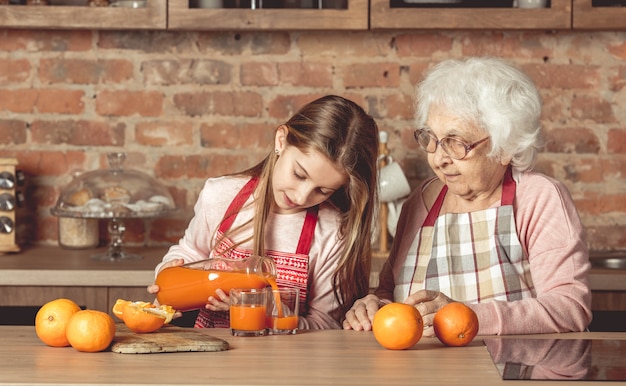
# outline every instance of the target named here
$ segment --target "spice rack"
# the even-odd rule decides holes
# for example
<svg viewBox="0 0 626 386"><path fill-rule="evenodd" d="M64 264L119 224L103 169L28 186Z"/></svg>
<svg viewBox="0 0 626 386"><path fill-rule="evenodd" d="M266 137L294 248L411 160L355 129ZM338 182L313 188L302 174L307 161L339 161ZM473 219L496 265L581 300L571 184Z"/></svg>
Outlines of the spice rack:
<svg viewBox="0 0 626 386"><path fill-rule="evenodd" d="M11 252L17 252L21 250L16 243L15 211L19 203L19 199L17 193L16 188L23 180L21 172L16 171L16 167L18 163L16 159L12 158L0 158L0 253Z"/></svg>

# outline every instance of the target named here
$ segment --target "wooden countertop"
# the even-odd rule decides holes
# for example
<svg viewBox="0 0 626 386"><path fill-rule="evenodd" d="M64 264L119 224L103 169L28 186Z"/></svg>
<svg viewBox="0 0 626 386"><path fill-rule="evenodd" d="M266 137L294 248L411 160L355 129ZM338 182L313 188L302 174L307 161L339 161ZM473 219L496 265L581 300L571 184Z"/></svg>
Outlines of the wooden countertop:
<svg viewBox="0 0 626 386"><path fill-rule="evenodd" d="M423 338L410 350L392 351L382 348L375 340L371 332L361 332L337 330L302 331L295 335L248 338L230 336L228 329L205 329L201 332L229 341L230 349L222 352L197 352L146 354L122 354L110 352L82 353L70 347L60 348L47 347L37 339L33 326L0 326L0 385L40 385L63 384L86 385L162 385L377 385L497 385L534 386L555 385L553 381L503 381L479 336L467 347L444 347L436 338ZM575 333L528 336L545 338L626 339L626 333ZM606 385L605 382L575 381L574 385Z"/></svg>
<svg viewBox="0 0 626 386"><path fill-rule="evenodd" d="M107 248L79 250L70 250L57 247L38 246L34 247L24 247L22 251L18 253L0 255L0 285L7 286L129 286L144 286L154 281L154 269L168 250L168 247L158 247L124 248L125 251L143 256L138 260L106 261L91 259L92 255L105 252Z"/></svg>
<svg viewBox="0 0 626 386"><path fill-rule="evenodd" d="M104 252L107 248L80 250L70 250L49 246L24 247L20 253L0 254L0 286L120 286L124 287L133 286L144 286L154 280L154 269L170 247L157 247L125 248L126 251L141 255L143 258L139 260L115 261L103 261L92 259L91 255ZM626 270L617 270L593 268L590 275L591 290L618 291L626 291ZM380 268L381 263L380 259L375 259L373 265L374 270ZM373 284L377 283L377 277L374 272L371 277Z"/></svg>

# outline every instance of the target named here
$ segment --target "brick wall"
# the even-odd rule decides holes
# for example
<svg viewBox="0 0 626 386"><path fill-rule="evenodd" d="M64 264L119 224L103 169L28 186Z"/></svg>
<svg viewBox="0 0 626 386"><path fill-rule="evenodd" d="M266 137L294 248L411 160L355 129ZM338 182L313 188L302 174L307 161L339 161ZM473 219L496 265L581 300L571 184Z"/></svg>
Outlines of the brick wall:
<svg viewBox="0 0 626 386"><path fill-rule="evenodd" d="M523 32L457 31L435 32L407 31L379 32L235 33L0 30L0 156L17 157L27 178L25 207L20 210L18 236L22 243L57 244L57 219L49 211L73 170L91 170L106 167L106 152L127 151L127 166L149 173L169 187L181 211L171 218L127 222L126 243L155 245L176 242L192 214L192 207L205 178L239 170L258 162L270 148L272 130L306 101L328 93L342 94L361 104L391 136L389 146L414 185L429 175L429 169L412 138L412 88L429 65L444 58L486 54L506 57L522 66L537 82L545 103L543 122L549 143L536 169L564 181L574 197L588 232L591 248L626 249L626 32Z"/></svg>

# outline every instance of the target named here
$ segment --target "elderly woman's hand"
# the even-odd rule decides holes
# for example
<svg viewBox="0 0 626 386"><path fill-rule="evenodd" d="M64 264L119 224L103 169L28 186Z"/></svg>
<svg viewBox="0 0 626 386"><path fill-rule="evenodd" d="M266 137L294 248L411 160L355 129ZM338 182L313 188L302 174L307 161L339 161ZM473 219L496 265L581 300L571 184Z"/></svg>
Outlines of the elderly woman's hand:
<svg viewBox="0 0 626 386"><path fill-rule="evenodd" d="M375 314L381 306L381 299L375 295L370 294L362 298L357 300L346 314L343 323L343 328L347 330L368 331L372 329L372 322Z"/></svg>
<svg viewBox="0 0 626 386"><path fill-rule="evenodd" d="M424 325L424 329L423 336L428 336L430 337L435 336L434 330L432 326L435 313L444 306L454 301L442 293L437 291L423 290L419 290L408 297L403 303L414 305L420 313L422 317Z"/></svg>

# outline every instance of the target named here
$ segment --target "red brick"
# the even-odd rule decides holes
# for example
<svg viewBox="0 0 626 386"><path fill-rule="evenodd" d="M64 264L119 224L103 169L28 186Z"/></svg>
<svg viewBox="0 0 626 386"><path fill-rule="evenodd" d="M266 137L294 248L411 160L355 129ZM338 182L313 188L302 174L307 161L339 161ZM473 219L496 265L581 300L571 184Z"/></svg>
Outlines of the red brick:
<svg viewBox="0 0 626 386"><path fill-rule="evenodd" d="M296 45L303 57L327 57L333 59L336 57L345 58L359 58L358 62L362 62L362 58L382 57L387 58L396 50L393 44L394 35L390 34L365 32L344 33L346 32L330 33L326 31L321 32L309 32L304 34L300 34L297 38Z"/></svg>
<svg viewBox="0 0 626 386"><path fill-rule="evenodd" d="M183 219L159 218L152 221L149 236L150 240L157 242L165 242L169 244L176 244L184 234L189 222L189 219Z"/></svg>
<svg viewBox="0 0 626 386"><path fill-rule="evenodd" d="M39 29L35 30L21 29L9 29L2 32L0 36L0 51L15 51L19 50L38 51L42 52L47 51L59 52L86 51L92 48L93 32L88 30L49 30Z"/></svg>
<svg viewBox="0 0 626 386"><path fill-rule="evenodd" d="M157 178L162 179L179 179L187 176L186 172L186 161L184 156L173 156L167 155L162 157L156 162L155 167L155 171Z"/></svg>
<svg viewBox="0 0 626 386"><path fill-rule="evenodd" d="M530 32L508 33L501 31L472 31L470 32L464 32L460 40L462 45L462 56L493 56L507 58L527 58L532 59L546 57L550 57L555 54L552 45L552 39L548 37L542 32Z"/></svg>
<svg viewBox="0 0 626 386"><path fill-rule="evenodd" d="M561 128L547 131L545 136L546 142L546 149L548 152L565 153L590 153L597 154L600 150L600 143L598 138L592 130L585 128Z"/></svg>
<svg viewBox="0 0 626 386"><path fill-rule="evenodd" d="M46 176L62 176L67 177L72 171L79 170L84 170L85 155L85 151L70 151L66 152L48 151L30 151L17 154L20 169L27 175L31 175L39 177Z"/></svg>
<svg viewBox="0 0 626 386"><path fill-rule="evenodd" d="M150 60L142 63L141 71L144 75L145 83L151 85L204 84L228 84L232 82L232 76L233 66L222 61L212 60Z"/></svg>
<svg viewBox="0 0 626 386"><path fill-rule="evenodd" d="M305 62L301 62L291 63L278 63L278 71L280 79L279 84L297 86L320 87L330 88L333 84L333 68L331 64L318 62L317 63Z"/></svg>
<svg viewBox="0 0 626 386"><path fill-rule="evenodd" d="M562 65L547 63L535 64L524 65L522 68L533 80L539 89L560 89L569 90L584 89L595 90L601 81L601 71L598 66L566 64Z"/></svg>
<svg viewBox="0 0 626 386"><path fill-rule="evenodd" d="M612 129L608 131L607 150L608 153L626 153L626 129Z"/></svg>
<svg viewBox="0 0 626 386"><path fill-rule="evenodd" d="M266 63L246 62L241 64L241 84L245 86L275 86L279 84L279 78L277 63Z"/></svg>
<svg viewBox="0 0 626 386"><path fill-rule="evenodd" d="M609 44L607 48L608 52L616 58L622 60L626 60L626 42L622 40L622 41L615 42L615 44Z"/></svg>
<svg viewBox="0 0 626 386"><path fill-rule="evenodd" d="M164 97L162 93L157 91L125 91L105 90L98 92L96 100L96 110L100 115L123 116L128 116L137 115L147 117L161 116L163 112L163 107Z"/></svg>
<svg viewBox="0 0 626 386"><path fill-rule="evenodd" d="M254 32L211 32L199 33L197 44L198 48L203 54L218 55L240 55L248 50L254 55L281 55L289 52L291 45L291 37L289 33L281 32L266 31L262 33Z"/></svg>
<svg viewBox="0 0 626 386"><path fill-rule="evenodd" d="M56 84L60 83L79 84L101 84L122 83L132 79L133 73L133 65L131 61L127 60L100 60L78 59L55 58L51 59L45 58L40 61L39 73L39 77L42 84Z"/></svg>
<svg viewBox="0 0 626 386"><path fill-rule="evenodd" d="M452 48L454 41L452 37L441 34L433 34L427 33L415 32L413 33L407 33L399 34L395 39L395 44L397 47L397 53L399 57L409 57L413 58L418 57L425 58L431 62L433 55L448 53Z"/></svg>
<svg viewBox="0 0 626 386"><path fill-rule="evenodd" d="M269 102L268 107L269 116L277 119L282 123L286 122L289 118L299 110L306 104L320 97L325 96L322 94L312 94L310 95L279 95L277 96Z"/></svg>
<svg viewBox="0 0 626 386"><path fill-rule="evenodd" d="M77 121L34 121L31 128L33 143L50 144L60 144L64 143L77 146L123 146L125 142L123 124L112 126L105 122Z"/></svg>
<svg viewBox="0 0 626 386"><path fill-rule="evenodd" d="M0 145L9 145L24 144L27 139L27 125L25 122L17 120L0 120Z"/></svg>
<svg viewBox="0 0 626 386"><path fill-rule="evenodd" d="M615 250L622 250L626 249L626 225L616 224L612 225L603 226L599 225L586 227L587 241L590 249Z"/></svg>
<svg viewBox="0 0 626 386"><path fill-rule="evenodd" d="M589 120L595 123L615 123L616 119L613 113L611 104L605 99L596 96L574 95L572 102L572 117L583 120Z"/></svg>
<svg viewBox="0 0 626 386"><path fill-rule="evenodd" d="M174 95L174 103L175 107L187 115L192 116L198 116L214 114L228 116L240 116L251 117L260 116L264 108L262 98L259 94L251 92L210 92L188 93L181 93Z"/></svg>
<svg viewBox="0 0 626 386"><path fill-rule="evenodd" d="M275 127L264 124L248 124L234 125L226 123L216 123L214 124L203 124L200 129L200 133L201 143L203 147L222 149L258 149L273 148L273 143Z"/></svg>
<svg viewBox="0 0 626 386"><path fill-rule="evenodd" d="M339 67L339 72L343 80L344 87L391 87L395 88L399 87L400 73L400 66L396 63L357 63Z"/></svg>
<svg viewBox="0 0 626 386"><path fill-rule="evenodd" d="M0 111L4 110L16 113L33 113L35 105L39 92L35 89L20 89L14 90L0 89Z"/></svg>
<svg viewBox="0 0 626 386"><path fill-rule="evenodd" d="M43 113L74 114L78 114L82 113L84 109L84 105L83 101L84 93L82 90L54 89L43 89L39 91L39 95L35 105L38 112Z"/></svg>
<svg viewBox="0 0 626 386"><path fill-rule="evenodd" d="M24 82L29 79L31 68L30 62L25 59L0 59L0 84L6 85L12 83L19 83Z"/></svg>
<svg viewBox="0 0 626 386"><path fill-rule="evenodd" d="M582 198L575 199L576 206L578 210L586 215L594 215L607 214L612 212L615 213L626 214L626 194L624 193L610 194L612 193L584 192Z"/></svg>
<svg viewBox="0 0 626 386"><path fill-rule="evenodd" d="M609 89L614 92L618 92L622 90L626 87L626 66L620 66L615 69L615 76L609 76Z"/></svg>
<svg viewBox="0 0 626 386"><path fill-rule="evenodd" d="M193 145L193 126L191 122L178 122L158 121L156 122L141 122L136 125L135 134L135 140L138 144L156 147L163 146L170 146Z"/></svg>

